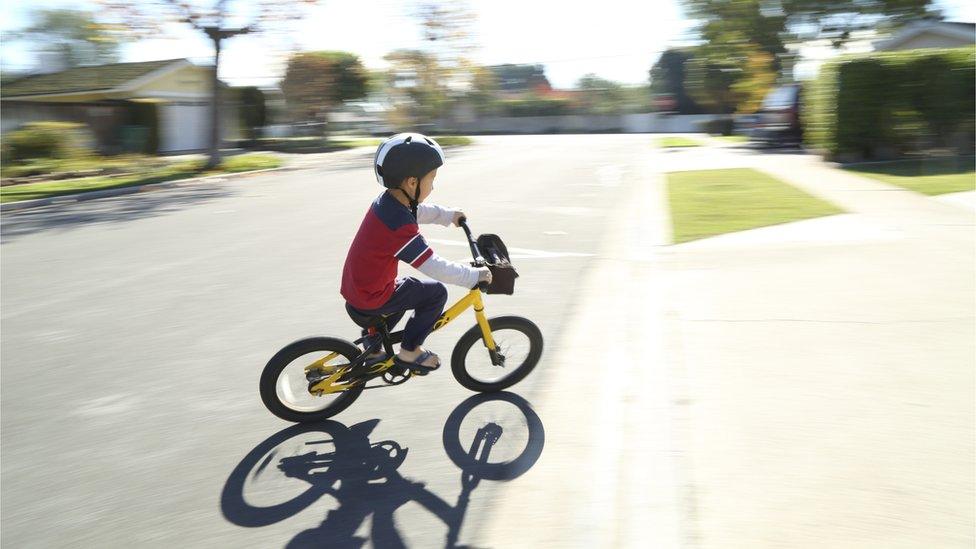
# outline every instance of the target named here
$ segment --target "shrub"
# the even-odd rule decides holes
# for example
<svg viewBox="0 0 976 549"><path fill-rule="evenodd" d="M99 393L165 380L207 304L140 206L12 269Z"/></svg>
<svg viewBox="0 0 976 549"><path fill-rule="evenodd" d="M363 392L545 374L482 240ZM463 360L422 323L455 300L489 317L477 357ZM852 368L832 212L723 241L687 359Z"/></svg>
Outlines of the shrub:
<svg viewBox="0 0 976 549"><path fill-rule="evenodd" d="M91 154L92 150L91 142L84 124L68 122L42 121L26 123L20 128L7 135L4 141L4 162L15 162L29 159L52 158L62 159L82 157Z"/></svg>
<svg viewBox="0 0 976 549"><path fill-rule="evenodd" d="M540 116L554 116L570 114L572 111L572 104L569 100L561 99L529 98L527 99L514 99L501 101L498 105L503 115L515 117Z"/></svg>
<svg viewBox="0 0 976 549"><path fill-rule="evenodd" d="M443 147L458 146L470 145L473 141L469 137L461 136L435 136L436 141Z"/></svg>
<svg viewBox="0 0 976 549"><path fill-rule="evenodd" d="M848 56L824 65L818 77L809 87L804 106L805 134L808 145L825 151L832 157L844 159L885 158L938 148L956 147L968 153L972 151L974 116L974 77L976 73L976 54L971 48L944 50L927 49Z"/></svg>

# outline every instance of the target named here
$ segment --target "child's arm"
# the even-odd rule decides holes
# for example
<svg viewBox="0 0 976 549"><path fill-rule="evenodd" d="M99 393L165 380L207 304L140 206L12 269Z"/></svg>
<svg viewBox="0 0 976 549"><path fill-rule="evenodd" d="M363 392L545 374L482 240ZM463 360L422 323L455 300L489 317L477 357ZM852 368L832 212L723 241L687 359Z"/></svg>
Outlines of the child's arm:
<svg viewBox="0 0 976 549"><path fill-rule="evenodd" d="M471 289L481 281L491 282L491 272L487 267L475 268L463 264L450 261L438 256L429 246L421 234L417 231L395 254L396 258L410 265L429 277L442 282L461 286Z"/></svg>
<svg viewBox="0 0 976 549"><path fill-rule="evenodd" d="M452 208L446 208L438 205L422 203L418 205L417 216L418 224L438 224L444 226L448 226L454 223L460 211Z"/></svg>
<svg viewBox="0 0 976 549"><path fill-rule="evenodd" d="M490 281L490 271L487 267L476 268L447 260L435 254L433 254L416 268L422 273L438 281L464 287L470 289L482 281Z"/></svg>

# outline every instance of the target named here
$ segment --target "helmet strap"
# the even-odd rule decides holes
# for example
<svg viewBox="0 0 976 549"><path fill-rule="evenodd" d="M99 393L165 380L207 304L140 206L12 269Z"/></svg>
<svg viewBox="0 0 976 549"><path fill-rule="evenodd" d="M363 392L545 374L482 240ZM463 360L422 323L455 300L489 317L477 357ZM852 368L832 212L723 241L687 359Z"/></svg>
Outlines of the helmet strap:
<svg viewBox="0 0 976 549"><path fill-rule="evenodd" d="M409 199L410 203L411 211L416 219L417 218L418 212L419 199L420 189L420 180L418 177L417 181L417 185L415 189L413 198Z"/></svg>
<svg viewBox="0 0 976 549"><path fill-rule="evenodd" d="M408 201L410 205L410 209L414 217L417 218L418 212L419 199L420 189L420 180L418 177L417 181L417 185L412 198L405 190L397 186L395 190L399 190L404 196Z"/></svg>

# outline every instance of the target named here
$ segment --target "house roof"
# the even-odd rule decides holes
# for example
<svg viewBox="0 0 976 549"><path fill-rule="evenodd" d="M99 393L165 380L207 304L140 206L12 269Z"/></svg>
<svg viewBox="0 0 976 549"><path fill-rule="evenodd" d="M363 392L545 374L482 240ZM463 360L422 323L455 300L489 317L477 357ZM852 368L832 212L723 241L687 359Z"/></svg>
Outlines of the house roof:
<svg viewBox="0 0 976 549"><path fill-rule="evenodd" d="M923 33L930 32L948 37L971 42L976 41L976 23L937 21L919 21L908 24L897 31L889 38L880 42L876 49L884 50L896 47Z"/></svg>
<svg viewBox="0 0 976 549"><path fill-rule="evenodd" d="M4 99L27 96L44 95L54 95L75 93L105 91L125 87L134 81L175 64L190 64L186 59L170 59L157 61L129 63L121 63L73 68L53 73L30 75L6 84L0 91Z"/></svg>

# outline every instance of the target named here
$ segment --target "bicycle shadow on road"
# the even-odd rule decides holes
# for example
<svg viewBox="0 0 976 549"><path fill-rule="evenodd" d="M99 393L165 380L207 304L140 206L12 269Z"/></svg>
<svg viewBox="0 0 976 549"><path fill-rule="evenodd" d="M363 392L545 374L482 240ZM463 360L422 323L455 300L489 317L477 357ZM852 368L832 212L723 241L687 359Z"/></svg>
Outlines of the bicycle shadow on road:
<svg viewBox="0 0 976 549"><path fill-rule="evenodd" d="M160 189L149 192L137 192L133 187L133 193L119 196L6 212L2 215L2 242L7 243L19 237L47 230L69 229L90 224L120 223L175 212L205 202L229 196L234 193L227 186L214 183L196 183L189 186Z"/></svg>
<svg viewBox="0 0 976 549"><path fill-rule="evenodd" d="M406 547L394 521L394 512L409 502L417 503L449 527L445 547L456 547L471 494L482 480L509 481L528 471L541 455L545 437L542 422L526 400L512 393L478 394L463 401L449 416L443 430L443 446L452 462L461 469L461 491L455 504L451 505L420 483L404 477L398 471L409 451L393 440L373 442L368 438L380 420L369 420L348 427L335 421L293 426L276 433L258 445L238 464L225 483L221 497L221 512L231 523L246 527L262 527L279 522L299 513L326 495L335 499L339 506L328 512L321 525L298 533L287 547L360 547L368 541L379 547ZM465 432L474 429L473 437L462 435L462 423L477 407L503 401L518 408L519 421L470 420L465 423ZM521 453L509 460L491 454L507 431L519 427L527 430L527 440ZM354 535L368 517L372 517L370 540ZM472 439L466 445L462 437Z"/></svg>

